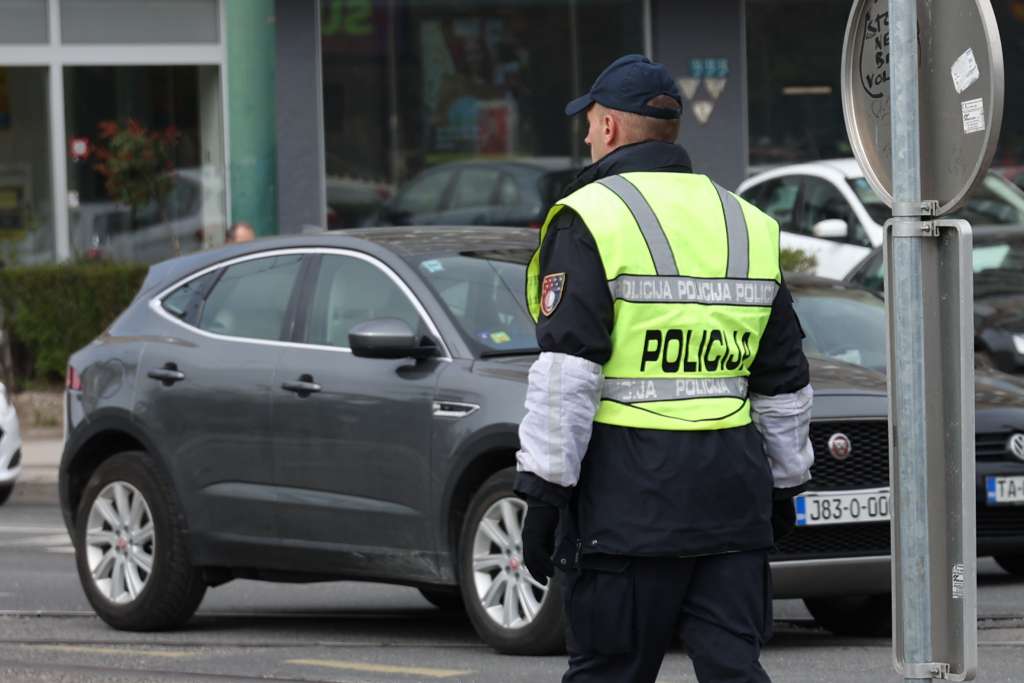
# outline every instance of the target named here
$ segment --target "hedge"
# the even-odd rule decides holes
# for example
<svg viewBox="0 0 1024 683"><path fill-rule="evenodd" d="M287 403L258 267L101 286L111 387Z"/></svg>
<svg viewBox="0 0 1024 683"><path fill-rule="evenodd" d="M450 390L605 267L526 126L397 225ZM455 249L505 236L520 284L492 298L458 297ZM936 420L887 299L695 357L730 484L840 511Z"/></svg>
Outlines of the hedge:
<svg viewBox="0 0 1024 683"><path fill-rule="evenodd" d="M139 289L147 271L146 265L100 262L83 262L0 269L0 307L4 314L5 337L10 340L13 359L13 377L16 387L22 388L29 382L60 382L64 375L68 356L104 331L132 300Z"/></svg>

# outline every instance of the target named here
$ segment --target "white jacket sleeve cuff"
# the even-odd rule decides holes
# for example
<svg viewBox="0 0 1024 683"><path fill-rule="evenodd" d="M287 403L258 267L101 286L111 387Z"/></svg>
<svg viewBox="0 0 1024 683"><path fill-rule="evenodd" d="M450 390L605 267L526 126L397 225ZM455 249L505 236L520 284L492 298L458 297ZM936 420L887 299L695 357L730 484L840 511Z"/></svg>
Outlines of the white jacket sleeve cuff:
<svg viewBox="0 0 1024 683"><path fill-rule="evenodd" d="M574 486L579 478L581 463L590 441L593 421L599 407L603 381L602 366L585 359L567 354L543 352L530 368L526 402L527 413L519 428L520 449L517 454L517 470L529 472L553 484L565 487Z"/></svg>
<svg viewBox="0 0 1024 683"><path fill-rule="evenodd" d="M813 448L809 438L809 428L813 398L813 389L808 385L797 392L772 396L751 394L750 399L752 419L762 436L773 476L775 488L789 488L801 485L811 479L810 469L814 462Z"/></svg>

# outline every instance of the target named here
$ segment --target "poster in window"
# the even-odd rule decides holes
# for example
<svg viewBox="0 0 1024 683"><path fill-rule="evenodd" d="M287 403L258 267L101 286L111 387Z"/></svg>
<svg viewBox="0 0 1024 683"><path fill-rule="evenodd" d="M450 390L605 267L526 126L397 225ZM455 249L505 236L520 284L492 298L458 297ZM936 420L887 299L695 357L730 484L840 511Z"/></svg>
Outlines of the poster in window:
<svg viewBox="0 0 1024 683"><path fill-rule="evenodd" d="M10 128L11 124L10 103L8 83L8 72L6 68L0 66L0 130L5 130Z"/></svg>
<svg viewBox="0 0 1024 683"><path fill-rule="evenodd" d="M482 155L498 156L517 153L520 101L525 92L523 75L528 65L528 53L506 32L504 18L460 17L424 21L420 26L422 56L424 112L427 137L427 160L434 163L460 157Z"/></svg>

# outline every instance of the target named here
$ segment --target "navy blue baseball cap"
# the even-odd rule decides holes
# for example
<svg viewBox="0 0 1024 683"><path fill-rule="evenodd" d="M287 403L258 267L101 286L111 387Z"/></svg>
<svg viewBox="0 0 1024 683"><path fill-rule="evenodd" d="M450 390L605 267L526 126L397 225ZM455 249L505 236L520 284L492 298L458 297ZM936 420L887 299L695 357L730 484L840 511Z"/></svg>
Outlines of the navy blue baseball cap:
<svg viewBox="0 0 1024 683"><path fill-rule="evenodd" d="M565 108L565 112L569 117L578 114L596 102L608 108L661 119L678 119L681 113L682 99L676 83L664 65L652 62L643 55L631 54L616 59L599 75L587 93L571 101ZM660 95L666 95L673 98L680 106L679 110L647 106L647 102Z"/></svg>

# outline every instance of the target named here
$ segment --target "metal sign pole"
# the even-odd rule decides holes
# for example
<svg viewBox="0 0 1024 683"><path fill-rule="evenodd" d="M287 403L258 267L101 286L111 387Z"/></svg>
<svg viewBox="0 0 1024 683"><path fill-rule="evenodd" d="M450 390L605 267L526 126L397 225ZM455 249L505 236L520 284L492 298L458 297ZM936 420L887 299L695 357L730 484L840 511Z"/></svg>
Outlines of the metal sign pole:
<svg viewBox="0 0 1024 683"><path fill-rule="evenodd" d="M928 487L926 439L929 416L925 400L925 313L922 256L925 234L922 230L920 134L918 77L917 0L891 0L889 21L891 30L890 57L891 75L893 234L890 272L896 276L890 284L894 358L891 409L896 439L894 451L900 491L896 520L899 526L896 551L902 568L899 578L901 589L897 595L902 601L902 610L907 680L933 680L929 674L919 678L914 665L932 662L930 574L928 543Z"/></svg>

